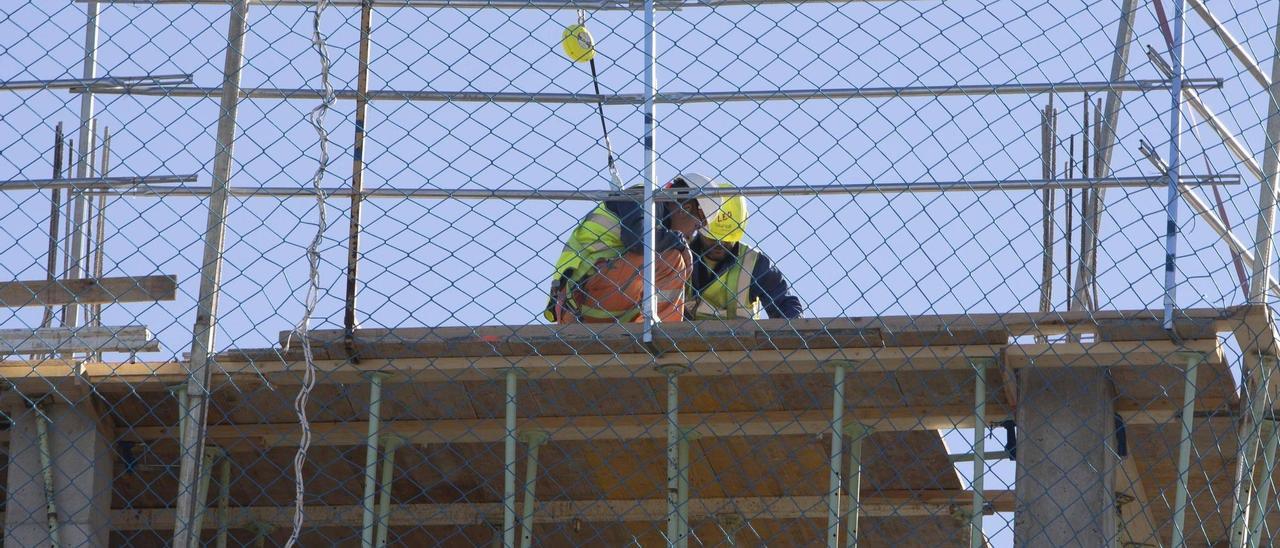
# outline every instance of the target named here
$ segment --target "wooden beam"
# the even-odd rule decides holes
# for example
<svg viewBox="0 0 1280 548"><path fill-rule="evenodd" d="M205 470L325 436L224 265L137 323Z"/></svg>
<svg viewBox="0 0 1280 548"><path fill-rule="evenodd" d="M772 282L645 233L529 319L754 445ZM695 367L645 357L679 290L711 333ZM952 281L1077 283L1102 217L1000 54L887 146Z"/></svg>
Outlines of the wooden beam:
<svg viewBox="0 0 1280 548"><path fill-rule="evenodd" d="M750 412L681 413L681 423L703 437L748 437L794 435L819 435L831 432L830 410L815 409ZM636 414L608 416L528 417L519 419L518 430L540 430L549 433L551 442L584 441L603 441L665 438L665 414ZM385 421L379 426L384 433L401 437L408 443L419 445L463 443L497 443L505 438L505 423L500 419L453 419ZM846 417L865 423L876 431L942 430L974 427L972 409L966 405L928 407L867 407L850 409ZM299 441L299 429L296 423L208 425L207 436L210 442L234 448L246 442L252 447L296 447ZM368 425L365 421L311 422L311 446L355 446L365 443ZM1140 409L1125 409L1118 411L1127 424L1159 424L1171 422L1177 417L1173 404L1157 407L1149 404ZM132 441L151 441L175 439L177 432L172 426L136 426L120 432L121 438ZM987 410L987 420L998 421L1012 417L1009 408L992 403Z"/></svg>
<svg viewBox="0 0 1280 548"><path fill-rule="evenodd" d="M176 275L156 275L155 276L98 278L0 282L0 307L50 306L74 304L101 304L135 302L173 301L176 297Z"/></svg>
<svg viewBox="0 0 1280 548"><path fill-rule="evenodd" d="M656 367L673 362L691 367L686 376L815 374L827 372L826 363L835 360L855 361L857 365L849 374L920 371L969 370L969 358L997 356L1001 350L1009 367L1126 367L1155 366L1169 363L1178 351L1197 351L1209 354L1208 363L1222 364L1222 352L1217 338L1176 343L1165 341L1109 341L1085 343L858 348L693 352L657 357L642 353L564 356L456 357L363 359L358 365L347 360L315 360L320 383L359 383L369 371L380 371L391 375L390 383L420 383L492 380L511 367L523 369L529 379L623 379L661 377ZM42 361L0 361L0 377L35 390L50 387L44 379L59 378L77 370L93 384L164 385L186 381L187 365L183 362L85 363L51 359ZM235 362L234 357L245 353L224 353L217 361L222 371L210 380L216 386L228 380L254 384L261 376L280 386L300 383L303 362L292 356L282 359L275 351L258 351L264 358Z"/></svg>
<svg viewBox="0 0 1280 548"><path fill-rule="evenodd" d="M1115 487L1119 516L1120 538L1123 546L1158 546L1162 543L1156 533L1155 522L1151 513L1151 502L1146 494L1142 478L1137 469L1136 458L1131 452L1128 457L1120 459L1116 471Z"/></svg>
<svg viewBox="0 0 1280 548"><path fill-rule="evenodd" d="M45 328L29 329L0 329L0 355L9 354L50 354L59 353L142 352L155 351L159 350L159 344L145 326L122 326L116 327Z"/></svg>
<svg viewBox="0 0 1280 548"><path fill-rule="evenodd" d="M530 325L426 328L358 329L352 335L352 346L360 358L465 357L567 356L601 354L632 354L748 350L805 350L825 348L930 347L1009 343L1009 338L1028 335L1097 334L1101 340L1168 340L1168 334L1159 327L1163 312L1150 310L1118 311L855 317L788 320L708 321L664 323L654 327L654 344L640 345L639 328L628 324ZM1184 339L1207 338L1218 332L1231 331L1256 310L1246 307L1177 310L1175 326ZM347 359L347 338L344 330L318 330L308 333L316 359ZM280 332L281 347L290 339L290 332ZM255 357L252 351L240 360Z"/></svg>
<svg viewBox="0 0 1280 548"><path fill-rule="evenodd" d="M625 522L661 522L667 518L667 499L643 500L539 501L534 513L539 524L579 521L594 523ZM712 519L725 514L738 514L747 518L788 519L818 519L826 516L826 496L785 496L695 499L689 501L689 515L692 520ZM904 517L949 516L955 507L964 505L973 495L965 491L920 491L916 492L869 492L861 496L861 515L865 517ZM501 522L502 503L404 504L393 506L389 526L396 527L461 526ZM170 530L173 526L173 509L112 510L112 528L118 531L141 530ZM229 528L246 528L254 522L288 528L293 518L293 507L237 507L229 510ZM359 527L361 523L361 506L310 506L305 509L307 527ZM995 512L1008 512L1014 510L1012 491L986 491L986 500L991 501ZM212 513L203 520L204 528L211 529L221 526L216 516Z"/></svg>

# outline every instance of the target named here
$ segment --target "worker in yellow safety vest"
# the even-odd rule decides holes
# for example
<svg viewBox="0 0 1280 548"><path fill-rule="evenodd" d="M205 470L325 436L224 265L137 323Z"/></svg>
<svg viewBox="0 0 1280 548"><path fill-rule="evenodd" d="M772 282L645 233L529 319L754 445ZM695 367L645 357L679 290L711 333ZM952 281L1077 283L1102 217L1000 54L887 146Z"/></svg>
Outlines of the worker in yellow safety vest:
<svg viewBox="0 0 1280 548"><path fill-rule="evenodd" d="M543 314L547 320L559 323L637 322L643 320L641 307L643 291L643 211L639 201L618 199L599 203L572 231L556 263L548 304ZM712 208L713 202L703 199L690 199L681 201L660 203L655 233L655 297L658 321L682 321L684 314L685 288L690 277L692 258L688 242L705 222L701 203ZM709 179L695 174L677 176L665 186L672 189L690 188Z"/></svg>
<svg viewBox="0 0 1280 548"><path fill-rule="evenodd" d="M748 215L748 203L744 196L738 195L724 198L718 209L709 215L708 222L699 232L692 243L694 258L693 272L686 293L685 315L687 319L699 320L712 319L757 319L762 308L770 318L798 318L804 310L799 299L791 293L786 279L767 256L743 243ZM707 186L731 187L723 183L711 183Z"/></svg>

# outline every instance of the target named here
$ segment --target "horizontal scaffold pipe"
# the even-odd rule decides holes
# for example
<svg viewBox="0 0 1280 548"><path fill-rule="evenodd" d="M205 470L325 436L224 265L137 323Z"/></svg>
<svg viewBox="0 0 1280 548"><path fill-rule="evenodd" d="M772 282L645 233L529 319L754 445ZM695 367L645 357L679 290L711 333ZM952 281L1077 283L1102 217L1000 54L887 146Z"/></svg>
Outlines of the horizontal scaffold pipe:
<svg viewBox="0 0 1280 548"><path fill-rule="evenodd" d="M125 189L148 185L158 185L194 182L198 180L197 174L179 175L100 177L56 179L37 179L0 181L0 191L12 191L62 189ZM209 193L206 188L205 194Z"/></svg>
<svg viewBox="0 0 1280 548"><path fill-rule="evenodd" d="M1024 179L973 181L767 186L749 186L695 190L656 190L655 200L670 201L700 196L753 196L757 197L833 195L888 194L932 192L993 192L1036 191L1046 189L1105 188L1139 188L1164 186L1168 180L1162 176L1141 176L1062 180ZM596 190L543 190L529 189L513 190L495 189L393 188L365 188L360 194L365 198L405 199L519 200L576 201L641 200L640 188L621 191ZM168 187L141 185L116 191L123 195L162 197L203 197L210 193L209 187L172 186ZM242 197L313 198L316 190L304 187L230 188L230 195ZM1240 182L1239 175L1186 175L1179 180L1185 185L1234 185ZM331 188L322 190L326 197L351 197L351 189Z"/></svg>
<svg viewBox="0 0 1280 548"><path fill-rule="evenodd" d="M65 79L29 80L18 80L0 81L0 91L36 91L50 89L69 89L74 88L81 89L87 86L91 88L104 87L125 90L133 90L138 87L161 86L172 86L192 83L192 74L180 74L178 75L163 75L128 77L110 77Z"/></svg>
<svg viewBox="0 0 1280 548"><path fill-rule="evenodd" d="M553 10L562 9L642 11L645 3L613 0L390 0L372 0L372 5L377 8L458 9L522 9ZM833 4L852 3L883 3L896 0L657 0L654 8L658 10L678 10L688 8L710 8L736 6L781 5L793 5L811 3ZM106 0L115 4L176 5L226 5L230 0ZM318 0L255 0L256 5L277 6L314 7ZM329 0L328 5L340 7L361 7L361 0ZM83 3L88 0L76 0Z"/></svg>
<svg viewBox="0 0 1280 548"><path fill-rule="evenodd" d="M718 91L660 92L656 97L657 103L676 104L815 100L882 99L957 96L1022 95L1119 91L1140 92L1168 90L1171 84L1166 80L1152 79L1127 81L1014 83L996 84L952 84L932 86L889 86L875 87ZM574 104L641 105L645 103L645 95L641 93L602 95L579 93L561 93L406 90L377 90L366 93L367 100L382 101L466 102L503 103ZM125 94L141 96L216 98L222 93L220 87L178 86L157 86L134 88L95 85L71 90L77 92L86 90L98 94ZM324 90L308 88L243 88L240 95L246 99L321 99ZM1222 87L1222 79L1203 78L1184 80L1184 89L1213 89ZM338 100L355 100L358 92L349 89L335 91Z"/></svg>

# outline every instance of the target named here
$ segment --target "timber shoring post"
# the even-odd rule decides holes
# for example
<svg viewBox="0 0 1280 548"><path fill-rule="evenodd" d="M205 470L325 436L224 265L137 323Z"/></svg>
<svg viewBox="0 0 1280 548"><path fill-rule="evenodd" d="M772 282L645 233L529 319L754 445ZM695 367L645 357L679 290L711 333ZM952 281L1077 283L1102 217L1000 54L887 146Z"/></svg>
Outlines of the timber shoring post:
<svg viewBox="0 0 1280 548"><path fill-rule="evenodd" d="M204 236L205 243L201 265L200 284L194 324L188 377L187 408L184 418L188 426L182 433L177 499L175 506L174 548L185 548L198 544L199 533L191 528L195 507L195 489L201 465L201 449L205 437L209 383L212 371L211 362L216 331L217 304L220 291L222 259L225 235L230 181L233 164L233 153L247 23L250 0L235 0L230 13L215 149L207 224Z"/></svg>

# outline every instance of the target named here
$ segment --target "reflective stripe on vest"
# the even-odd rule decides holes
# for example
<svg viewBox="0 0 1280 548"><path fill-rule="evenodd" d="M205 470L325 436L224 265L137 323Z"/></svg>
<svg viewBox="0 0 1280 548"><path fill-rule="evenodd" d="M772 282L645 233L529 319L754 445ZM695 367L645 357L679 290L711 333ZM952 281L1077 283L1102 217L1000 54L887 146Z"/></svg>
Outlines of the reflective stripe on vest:
<svg viewBox="0 0 1280 548"><path fill-rule="evenodd" d="M691 294L687 297L689 303L694 304L692 317L697 320L717 319L759 318L759 300L750 300L750 291L753 280L753 275L759 254L744 244L739 243L737 260L734 265L724 271L697 295Z"/></svg>

